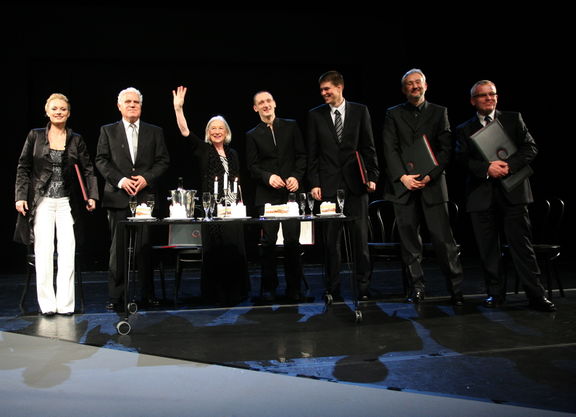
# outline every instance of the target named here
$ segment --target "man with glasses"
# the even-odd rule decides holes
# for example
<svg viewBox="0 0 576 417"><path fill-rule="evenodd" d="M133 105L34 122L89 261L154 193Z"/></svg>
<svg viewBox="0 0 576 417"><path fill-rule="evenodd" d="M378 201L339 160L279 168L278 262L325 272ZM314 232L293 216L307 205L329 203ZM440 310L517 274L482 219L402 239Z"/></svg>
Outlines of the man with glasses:
<svg viewBox="0 0 576 417"><path fill-rule="evenodd" d="M502 224L506 238L510 246L512 259L517 273L522 282L531 308L552 313L557 308L545 296L545 290L540 281L540 272L531 239L532 234L527 205L533 202L533 198L528 177L514 188L507 190L503 185L501 179L519 171L533 161L538 151L536 144L523 121L521 114L517 112L507 112L496 110L498 98L495 84L487 80L481 80L474 84L471 90L471 104L476 108L476 114L469 120L457 127L455 133L457 140L456 157L459 164L466 170L468 178L466 194L467 198L466 209L470 214L473 229L486 280L487 296L483 303L485 307L491 308L498 307L505 302L506 284L502 268L502 261L499 225ZM505 160L486 161L472 142L471 136L480 129L496 119L499 121L504 130L517 147L517 151Z"/></svg>
<svg viewBox="0 0 576 417"><path fill-rule="evenodd" d="M441 106L428 102L425 97L427 86L426 78L421 70L416 68L408 71L401 79L402 91L406 98L406 102L388 109L386 113L383 131L383 140L387 179L385 198L393 203L402 251L402 257L408 282L409 290L406 301L410 303L420 303L425 297L424 271L422 267L423 247L420 231L421 224L425 221L440 266L445 276L453 306L463 306L462 284L463 273L458 250L450 225L448 209L448 195L444 169L449 161L452 149L452 137L446 107ZM429 174L421 173L410 173L404 163L405 154L417 140L421 140L425 134L439 164Z"/></svg>

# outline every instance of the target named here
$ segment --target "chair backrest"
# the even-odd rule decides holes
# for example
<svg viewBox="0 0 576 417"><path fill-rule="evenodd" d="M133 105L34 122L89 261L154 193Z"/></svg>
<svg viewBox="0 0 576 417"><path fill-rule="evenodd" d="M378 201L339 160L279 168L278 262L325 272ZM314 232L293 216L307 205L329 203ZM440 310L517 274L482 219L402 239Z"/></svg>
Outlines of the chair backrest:
<svg viewBox="0 0 576 417"><path fill-rule="evenodd" d="M369 242L398 242L399 240L397 230L396 219L392 202L385 200L375 200L370 203L368 208L369 216Z"/></svg>
<svg viewBox="0 0 576 417"><path fill-rule="evenodd" d="M558 244L560 241L560 235L562 232L562 228L565 211L565 205L562 199L555 197L554 198L538 200L533 203L530 207L530 217L532 224L533 239L534 243Z"/></svg>

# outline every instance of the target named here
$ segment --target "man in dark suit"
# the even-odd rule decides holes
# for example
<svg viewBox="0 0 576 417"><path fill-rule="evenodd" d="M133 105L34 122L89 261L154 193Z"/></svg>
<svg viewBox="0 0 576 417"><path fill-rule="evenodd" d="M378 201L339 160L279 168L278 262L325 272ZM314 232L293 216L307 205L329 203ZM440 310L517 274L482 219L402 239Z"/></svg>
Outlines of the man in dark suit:
<svg viewBox="0 0 576 417"><path fill-rule="evenodd" d="M420 69L411 69L402 78L402 90L408 100L404 103L388 109L385 118L383 133L384 154L386 161L387 180L385 198L393 202L401 245L402 256L409 287L408 302L415 303L421 302L425 296L424 276L422 266L423 248L420 233L421 223L425 220L439 264L445 276L452 303L457 306L463 305L463 299L461 286L463 273L458 251L450 225L447 205L448 195L445 177L445 167L449 160L452 147L452 138L446 108L429 102L425 98L427 87L426 78ZM422 135L426 135L438 163L437 168L425 175L419 173L409 174L402 154L417 140L421 140Z"/></svg>
<svg viewBox="0 0 576 417"><path fill-rule="evenodd" d="M307 130L308 152L308 177L313 197L319 201L335 201L338 189L343 189L345 193L344 215L356 217L350 228L354 255L355 275L360 300L369 299L370 259L368 244L368 192L375 191L379 173L370 115L368 109L365 105L345 100L343 95L344 83L343 75L336 71L329 71L319 78L320 91L325 103L309 111ZM340 276L341 256L340 249L342 224L331 223L325 228L326 234L325 238L327 253L327 294L336 297L340 297ZM367 172L365 182L363 182L356 156L356 150L362 158Z"/></svg>
<svg viewBox="0 0 576 417"><path fill-rule="evenodd" d="M306 168L306 151L301 132L295 120L282 119L275 116L276 103L272 95L266 91L255 93L253 108L259 115L262 122L246 133L247 165L252 177L256 181L255 204L261 216L264 212L264 204L285 204L289 193L295 193L300 189ZM303 270L301 257L300 234L300 221L295 219L281 222L284 242L286 282L286 295L289 300L297 302L301 299L300 289L303 276ZM276 245L280 222L270 222L262 224L262 298L267 301L271 301L275 298L278 281L276 267Z"/></svg>
<svg viewBox="0 0 576 417"><path fill-rule="evenodd" d="M556 310L554 304L545 297L545 290L540 281L540 271L532 245L532 235L527 204L534 202L528 177L516 187L508 191L502 186L501 179L520 170L531 163L537 155L538 150L535 142L524 123L520 113L514 112L503 112L496 110L498 97L495 84L487 80L476 82L471 90L471 103L476 109L476 115L455 129L457 141L456 159L459 164L466 170L467 178L466 192L467 196L466 208L470 216L485 276L488 297L484 301L484 306L494 308L505 302L506 286L502 266L499 226L501 221L506 238L511 248L510 252L517 273L522 282L531 308L549 312ZM485 161L469 137L495 118L499 121L508 135L517 146L517 152L505 160Z"/></svg>
<svg viewBox="0 0 576 417"><path fill-rule="evenodd" d="M101 127L95 161L98 169L105 181L103 200L103 207L107 208L107 212L111 235L111 242L109 262L109 301L106 306L109 310L117 308L122 300L125 285L124 254L122 228L118 228L118 222L131 216L129 205L130 197L135 196L139 202L145 201L146 197L156 192L156 184L161 175L168 169L169 157L164 138L163 130L159 127L140 121L142 102L142 94L134 88L127 88L119 93L117 105L122 117L121 121ZM150 246L148 240L147 231L143 230L136 240L135 251L142 302L157 306L158 302L154 297L152 275Z"/></svg>

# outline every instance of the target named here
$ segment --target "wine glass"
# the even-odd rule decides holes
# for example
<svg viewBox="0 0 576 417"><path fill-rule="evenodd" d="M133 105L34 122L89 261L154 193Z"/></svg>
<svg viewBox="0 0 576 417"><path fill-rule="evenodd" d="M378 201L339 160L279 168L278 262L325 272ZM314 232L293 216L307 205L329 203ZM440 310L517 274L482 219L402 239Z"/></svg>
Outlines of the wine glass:
<svg viewBox="0 0 576 417"><path fill-rule="evenodd" d="M202 203L205 214L205 219L208 219L209 217L211 206L212 194L209 192L203 192L202 197Z"/></svg>
<svg viewBox="0 0 576 417"><path fill-rule="evenodd" d="M305 215L306 204L306 200L307 198L306 193L299 193L299 204L302 215Z"/></svg>
<svg viewBox="0 0 576 417"><path fill-rule="evenodd" d="M146 203L150 210L150 215L152 216L153 211L155 204L155 196L153 195L149 195L148 194Z"/></svg>
<svg viewBox="0 0 576 417"><path fill-rule="evenodd" d="M338 189L337 192L337 200L340 210L341 213L343 214L344 205L345 201L345 191L342 189Z"/></svg>
<svg viewBox="0 0 576 417"><path fill-rule="evenodd" d="M210 205L209 212L211 217L215 217L214 216L215 211L217 216L217 208L218 198L218 194L212 194L212 197L210 201ZM223 200L224 202L224 197Z"/></svg>
<svg viewBox="0 0 576 417"><path fill-rule="evenodd" d="M311 216L313 215L314 203L315 205L315 200L312 194L312 192L308 192L307 195L307 201Z"/></svg>
<svg viewBox="0 0 576 417"><path fill-rule="evenodd" d="M138 204L136 196L130 196L129 203L129 207L131 211L132 215L132 217L135 217L136 209Z"/></svg>

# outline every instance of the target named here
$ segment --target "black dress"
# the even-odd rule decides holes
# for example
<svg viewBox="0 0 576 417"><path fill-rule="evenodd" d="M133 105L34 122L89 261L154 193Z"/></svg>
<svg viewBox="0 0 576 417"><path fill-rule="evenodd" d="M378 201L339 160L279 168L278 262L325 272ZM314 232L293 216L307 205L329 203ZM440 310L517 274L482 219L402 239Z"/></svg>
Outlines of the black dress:
<svg viewBox="0 0 576 417"><path fill-rule="evenodd" d="M223 305L233 305L248 297L250 285L244 235L244 226L236 222L207 222L202 224L202 239L203 255L201 289L203 295L208 301ZM228 173L228 178L233 179L239 177L239 158L237 152L225 145L226 158L222 158L213 146L203 141L191 133L188 139L193 153L200 165L202 191L213 192L214 180L218 177L218 192L222 194L224 173Z"/></svg>

